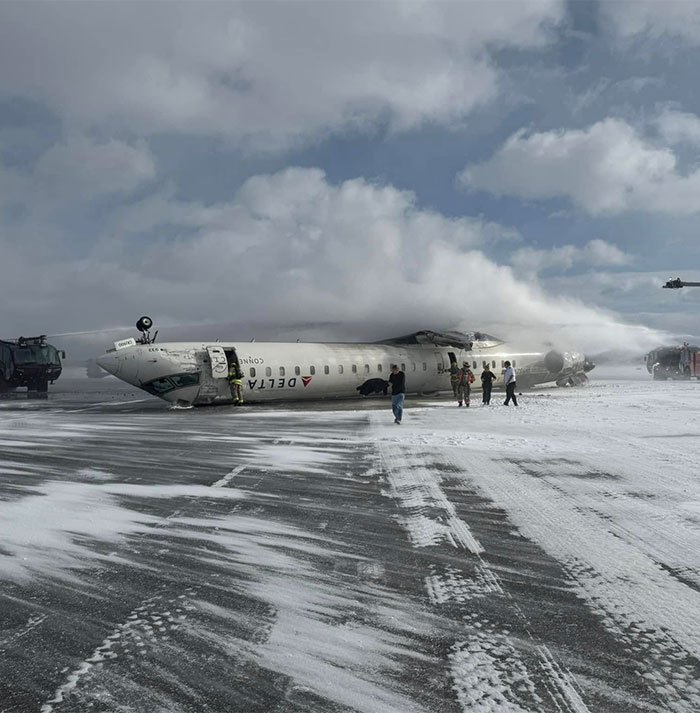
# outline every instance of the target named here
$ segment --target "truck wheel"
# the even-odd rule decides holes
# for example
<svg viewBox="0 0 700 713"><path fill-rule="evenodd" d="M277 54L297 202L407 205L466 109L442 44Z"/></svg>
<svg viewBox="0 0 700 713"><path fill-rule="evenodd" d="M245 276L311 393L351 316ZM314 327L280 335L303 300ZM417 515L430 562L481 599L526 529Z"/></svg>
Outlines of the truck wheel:
<svg viewBox="0 0 700 713"><path fill-rule="evenodd" d="M44 393L48 392L48 379L44 378L39 378L34 384L35 388L38 393Z"/></svg>
<svg viewBox="0 0 700 713"><path fill-rule="evenodd" d="M689 380L691 379L691 372L689 367L686 367L684 370L683 374L683 378Z"/></svg>
<svg viewBox="0 0 700 713"><path fill-rule="evenodd" d="M7 393L10 389L6 381L2 375L0 375L0 393Z"/></svg>

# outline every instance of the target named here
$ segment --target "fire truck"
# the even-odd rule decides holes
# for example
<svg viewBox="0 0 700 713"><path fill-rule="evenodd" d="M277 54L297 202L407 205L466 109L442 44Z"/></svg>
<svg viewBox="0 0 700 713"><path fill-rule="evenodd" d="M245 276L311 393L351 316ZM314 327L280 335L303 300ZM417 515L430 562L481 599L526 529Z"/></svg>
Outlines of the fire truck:
<svg viewBox="0 0 700 713"><path fill-rule="evenodd" d="M648 371L655 380L700 378L700 347L686 343L676 346L660 347L649 352L645 357L646 366Z"/></svg>
<svg viewBox="0 0 700 713"><path fill-rule="evenodd" d="M62 371L61 358L65 359L65 352L57 350L54 346L47 343L45 334L37 337L20 337L15 340L0 340L0 394L9 392L19 387L27 387L29 392L35 392L44 396L48 390L48 385L58 379Z"/></svg>

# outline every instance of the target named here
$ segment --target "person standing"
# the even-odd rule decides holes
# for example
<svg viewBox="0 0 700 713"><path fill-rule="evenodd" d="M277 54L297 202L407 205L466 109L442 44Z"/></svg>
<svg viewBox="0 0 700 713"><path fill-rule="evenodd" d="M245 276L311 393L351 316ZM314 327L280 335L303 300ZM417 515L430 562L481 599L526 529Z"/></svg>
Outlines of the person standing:
<svg viewBox="0 0 700 713"><path fill-rule="evenodd" d="M484 367L480 377L482 384L482 402L485 406L490 404L491 394L493 382L497 377L490 369L488 363L484 363Z"/></svg>
<svg viewBox="0 0 700 713"><path fill-rule="evenodd" d="M234 405L236 406L243 405L244 401L242 395L242 382L244 375L237 361L233 361L229 366L228 375L228 381Z"/></svg>
<svg viewBox="0 0 700 713"><path fill-rule="evenodd" d="M461 373L456 361L452 361L450 365L449 374L450 372L450 381L453 392L454 397L457 398L458 394L459 386L461 378Z"/></svg>
<svg viewBox="0 0 700 713"><path fill-rule="evenodd" d="M469 363L465 361L461 370L460 371L460 380L458 384L458 407L461 407L463 400L465 407L470 407L470 395L471 385L474 381L474 376L469 366Z"/></svg>
<svg viewBox="0 0 700 713"><path fill-rule="evenodd" d="M405 373L399 369L398 365L394 364L391 367L391 373L389 377L389 381L392 387L392 410L395 417L394 423L400 425L402 420L404 400L405 400Z"/></svg>
<svg viewBox="0 0 700 713"><path fill-rule="evenodd" d="M504 366L506 367L504 375L504 380L506 388L506 397L504 405L508 406L510 401L513 400L513 405L517 407L517 399L515 394L516 382L516 377L514 369L511 365L510 361L505 361Z"/></svg>

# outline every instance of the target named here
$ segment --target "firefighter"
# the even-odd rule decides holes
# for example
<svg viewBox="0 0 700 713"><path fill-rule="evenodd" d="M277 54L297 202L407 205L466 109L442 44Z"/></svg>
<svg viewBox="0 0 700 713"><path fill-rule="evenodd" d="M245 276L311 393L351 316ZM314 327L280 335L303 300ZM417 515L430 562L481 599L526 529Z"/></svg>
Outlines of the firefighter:
<svg viewBox="0 0 700 713"><path fill-rule="evenodd" d="M465 407L470 407L470 395L471 385L474 381L474 376L468 362L465 361L462 368L459 373L460 378L458 384L457 399L458 397L458 407L462 407L463 400Z"/></svg>
<svg viewBox="0 0 700 713"><path fill-rule="evenodd" d="M244 374L236 360L229 365L228 376L228 380L234 406L239 406L244 404L244 400L242 396L242 383L244 376Z"/></svg>
<svg viewBox="0 0 700 713"><path fill-rule="evenodd" d="M458 366L456 361L452 361L450 367L449 371L450 375L450 382L453 390L453 394L456 399L458 395L458 388L461 378L461 372Z"/></svg>

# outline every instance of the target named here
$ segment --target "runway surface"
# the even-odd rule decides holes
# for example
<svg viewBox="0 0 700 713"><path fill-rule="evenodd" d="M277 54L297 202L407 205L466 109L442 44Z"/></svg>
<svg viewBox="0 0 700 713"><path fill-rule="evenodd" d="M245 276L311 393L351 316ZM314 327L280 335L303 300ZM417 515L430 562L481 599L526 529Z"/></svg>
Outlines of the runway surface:
<svg viewBox="0 0 700 713"><path fill-rule="evenodd" d="M519 409L495 406L459 409L448 399L409 399L404 424L395 427L387 401L177 410L113 380L59 380L48 401L0 401L0 713L274 713L630 712L700 710L700 383L658 382L631 368L603 371L584 389L545 389L523 395Z"/></svg>

